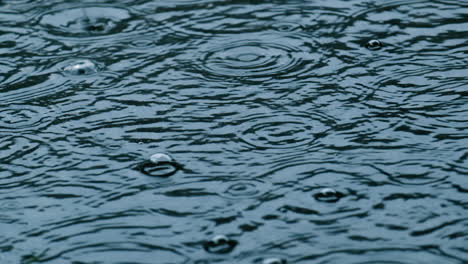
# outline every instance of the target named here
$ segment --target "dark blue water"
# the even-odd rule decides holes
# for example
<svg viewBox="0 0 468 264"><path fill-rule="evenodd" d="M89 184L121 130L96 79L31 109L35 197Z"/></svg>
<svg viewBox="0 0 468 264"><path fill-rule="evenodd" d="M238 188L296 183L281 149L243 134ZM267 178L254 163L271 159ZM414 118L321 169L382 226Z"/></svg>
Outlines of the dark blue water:
<svg viewBox="0 0 468 264"><path fill-rule="evenodd" d="M375 1L359 0L307 1L149 0L127 1L60 1L2 0L0 6L0 264L180 264L185 263L336 264L468 264L468 2L463 0Z"/></svg>

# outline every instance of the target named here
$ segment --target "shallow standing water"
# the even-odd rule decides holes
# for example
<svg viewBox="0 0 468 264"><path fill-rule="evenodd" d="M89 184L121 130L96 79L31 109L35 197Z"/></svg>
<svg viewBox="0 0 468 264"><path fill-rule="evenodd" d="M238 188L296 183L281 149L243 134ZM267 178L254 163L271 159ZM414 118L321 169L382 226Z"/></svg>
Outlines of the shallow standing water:
<svg viewBox="0 0 468 264"><path fill-rule="evenodd" d="M52 1L0 0L0 264L55 264L244 263L457 264L468 263L468 96L468 2L463 0L367 1L215 1Z"/></svg>

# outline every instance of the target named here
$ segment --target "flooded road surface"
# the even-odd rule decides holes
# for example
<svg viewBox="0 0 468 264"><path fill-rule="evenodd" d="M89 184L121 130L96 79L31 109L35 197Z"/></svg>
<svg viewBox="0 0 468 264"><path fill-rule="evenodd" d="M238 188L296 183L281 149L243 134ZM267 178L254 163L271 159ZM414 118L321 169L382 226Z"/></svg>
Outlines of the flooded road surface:
<svg viewBox="0 0 468 264"><path fill-rule="evenodd" d="M305 0L276 1L192 0L156 1L61 1L1 0L0 7L0 264L178 264L187 263L334 264L461 264L468 263L468 1L461 0L368 1L364 0L309 1Z"/></svg>

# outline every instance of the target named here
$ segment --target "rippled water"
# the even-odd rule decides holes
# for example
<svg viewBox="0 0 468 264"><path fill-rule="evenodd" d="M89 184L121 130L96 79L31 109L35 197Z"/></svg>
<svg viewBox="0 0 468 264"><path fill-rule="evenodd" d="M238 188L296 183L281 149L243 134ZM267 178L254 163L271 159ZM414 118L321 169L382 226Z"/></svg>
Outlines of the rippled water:
<svg viewBox="0 0 468 264"><path fill-rule="evenodd" d="M223 263L317 263L384 264L468 263L468 217L467 213L468 167L468 2L461 0L366 1L362 0L306 1L177 0L171 1L62 1L2 0L0 8L0 264L68 263L72 264Z"/></svg>

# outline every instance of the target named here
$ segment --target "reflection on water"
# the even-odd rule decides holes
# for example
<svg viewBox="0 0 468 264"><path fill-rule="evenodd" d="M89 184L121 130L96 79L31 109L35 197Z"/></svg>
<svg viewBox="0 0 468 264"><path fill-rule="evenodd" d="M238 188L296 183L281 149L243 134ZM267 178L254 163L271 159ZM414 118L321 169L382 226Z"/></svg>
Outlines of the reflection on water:
<svg viewBox="0 0 468 264"><path fill-rule="evenodd" d="M468 256L466 247L468 220L466 212L468 133L467 2L448 0L384 1L229 1L214 0L140 1L52 1L4 0L0 2L0 184L0 264L68 263L81 264L142 263L342 263L363 264L466 263Z"/></svg>

